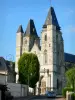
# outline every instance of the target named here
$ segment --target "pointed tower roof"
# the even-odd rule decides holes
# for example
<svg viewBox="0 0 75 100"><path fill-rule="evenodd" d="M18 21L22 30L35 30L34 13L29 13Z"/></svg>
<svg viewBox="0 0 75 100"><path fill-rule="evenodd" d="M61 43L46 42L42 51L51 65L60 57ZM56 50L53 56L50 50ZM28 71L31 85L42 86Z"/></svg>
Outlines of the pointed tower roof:
<svg viewBox="0 0 75 100"><path fill-rule="evenodd" d="M17 33L22 32L20 33L24 33L22 26L23 25L20 25L17 31Z"/></svg>
<svg viewBox="0 0 75 100"><path fill-rule="evenodd" d="M30 19L26 30L25 33L25 35L33 35L38 36L37 33L34 22L32 19Z"/></svg>
<svg viewBox="0 0 75 100"><path fill-rule="evenodd" d="M60 28L56 15L53 7L50 7L46 20L43 26L44 28L48 26L46 25L55 25L57 29L61 29Z"/></svg>

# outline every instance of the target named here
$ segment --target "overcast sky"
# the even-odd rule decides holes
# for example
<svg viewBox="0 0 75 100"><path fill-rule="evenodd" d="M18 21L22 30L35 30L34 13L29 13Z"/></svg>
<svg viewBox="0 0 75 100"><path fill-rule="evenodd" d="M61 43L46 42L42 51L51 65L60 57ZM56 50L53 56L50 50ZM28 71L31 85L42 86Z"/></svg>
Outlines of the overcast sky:
<svg viewBox="0 0 75 100"><path fill-rule="evenodd" d="M6 57L10 54L12 54L14 56L14 60L15 60L16 48L16 32L20 24L22 24L23 28L23 29L25 32L29 19L33 19L35 23L36 29L39 36L41 36L41 33L42 27L45 21L48 11L50 7L50 0L0 0L0 56L3 56L6 60ZM52 0L52 1L51 5L53 6L56 13L57 18L60 26L61 26L61 30L63 34L64 44L64 50L65 52L75 54L75 0Z"/></svg>

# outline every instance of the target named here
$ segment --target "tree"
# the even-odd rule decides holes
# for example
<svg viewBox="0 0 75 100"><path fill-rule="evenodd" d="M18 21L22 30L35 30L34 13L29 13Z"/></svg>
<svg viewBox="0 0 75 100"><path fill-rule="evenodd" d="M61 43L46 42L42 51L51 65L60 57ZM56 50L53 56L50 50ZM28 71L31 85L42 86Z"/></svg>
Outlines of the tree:
<svg viewBox="0 0 75 100"><path fill-rule="evenodd" d="M69 69L66 73L67 83L68 86L72 86L73 90L75 90L75 68L73 68Z"/></svg>
<svg viewBox="0 0 75 100"><path fill-rule="evenodd" d="M35 85L39 79L39 63L38 59L36 55L31 53L24 53L20 58L18 62L19 76L19 82L23 84L27 84L31 87L34 88L35 86Z"/></svg>

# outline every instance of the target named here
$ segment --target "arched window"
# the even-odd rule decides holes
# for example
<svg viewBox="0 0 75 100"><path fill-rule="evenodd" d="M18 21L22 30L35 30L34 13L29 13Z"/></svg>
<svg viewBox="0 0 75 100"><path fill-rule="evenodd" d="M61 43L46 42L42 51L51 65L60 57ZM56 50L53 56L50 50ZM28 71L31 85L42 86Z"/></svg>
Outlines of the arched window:
<svg viewBox="0 0 75 100"><path fill-rule="evenodd" d="M45 35L45 41L47 41L47 35Z"/></svg>
<svg viewBox="0 0 75 100"><path fill-rule="evenodd" d="M47 50L45 50L44 53L44 63L47 64Z"/></svg>

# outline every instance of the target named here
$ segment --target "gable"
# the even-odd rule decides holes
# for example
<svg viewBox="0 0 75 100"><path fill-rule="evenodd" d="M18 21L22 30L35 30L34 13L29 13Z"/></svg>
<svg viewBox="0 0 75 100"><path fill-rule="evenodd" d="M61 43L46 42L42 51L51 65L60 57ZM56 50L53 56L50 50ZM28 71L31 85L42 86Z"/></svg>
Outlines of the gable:
<svg viewBox="0 0 75 100"><path fill-rule="evenodd" d="M40 54L40 50L39 46L35 43L34 42L33 49L32 47L31 52L37 54L37 55Z"/></svg>

